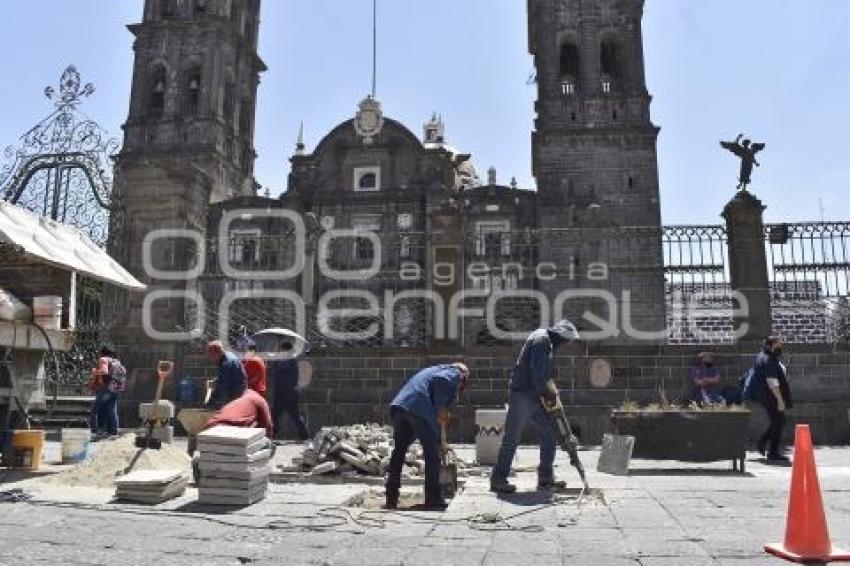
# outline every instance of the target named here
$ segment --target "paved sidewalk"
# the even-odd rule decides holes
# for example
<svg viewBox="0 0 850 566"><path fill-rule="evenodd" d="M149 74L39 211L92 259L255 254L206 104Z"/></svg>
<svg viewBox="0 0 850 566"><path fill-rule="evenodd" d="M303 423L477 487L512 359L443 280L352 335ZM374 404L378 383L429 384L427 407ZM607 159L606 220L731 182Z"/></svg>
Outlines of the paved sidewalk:
<svg viewBox="0 0 850 566"><path fill-rule="evenodd" d="M589 500L578 506L574 497L550 497L534 492L534 472L519 473L520 494L501 499L488 492L487 477L467 477L465 488L446 513L367 513L341 506L370 487L358 485L273 484L269 498L257 505L219 515L193 504L197 492L191 488L183 498L154 508L109 503L111 490L39 488L33 480L14 482L0 470L1 488L22 487L35 495L37 502L0 504L0 565L85 564L229 565L248 564L478 565L489 564L644 566L760 565L780 563L762 554L762 544L782 540L791 468L768 466L751 453L746 476L731 472L730 462L702 465L634 460L630 477L616 477L595 473L597 451L581 452L592 486L603 490L604 502ZM850 448L823 448L816 453L834 543L850 542ZM562 453L558 457L558 473L576 488L579 481ZM527 468L536 463L536 451L526 447L520 451L519 463ZM296 453L298 446L285 446L279 457L284 459ZM459 449L462 458L471 460L472 448Z"/></svg>

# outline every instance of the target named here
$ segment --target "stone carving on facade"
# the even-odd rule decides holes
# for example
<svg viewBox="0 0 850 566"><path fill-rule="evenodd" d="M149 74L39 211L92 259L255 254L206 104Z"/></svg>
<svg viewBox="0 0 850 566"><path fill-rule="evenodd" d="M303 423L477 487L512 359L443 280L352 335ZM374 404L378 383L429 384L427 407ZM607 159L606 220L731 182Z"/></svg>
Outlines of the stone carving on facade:
<svg viewBox="0 0 850 566"><path fill-rule="evenodd" d="M360 102L358 111L353 122L355 130L360 137L362 137L365 144L371 144L374 140L382 131L384 124L384 118L380 102L370 96Z"/></svg>

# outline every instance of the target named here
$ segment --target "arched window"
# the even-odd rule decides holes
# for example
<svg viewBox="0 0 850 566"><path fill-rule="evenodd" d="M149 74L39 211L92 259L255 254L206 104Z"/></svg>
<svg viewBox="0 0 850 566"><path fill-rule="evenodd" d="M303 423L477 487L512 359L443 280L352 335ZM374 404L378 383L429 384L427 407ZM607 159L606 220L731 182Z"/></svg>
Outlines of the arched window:
<svg viewBox="0 0 850 566"><path fill-rule="evenodd" d="M377 188L377 175L374 173L366 173L361 176L359 180L359 188L362 190L373 190Z"/></svg>
<svg viewBox="0 0 850 566"><path fill-rule="evenodd" d="M164 114L165 108L165 98L167 90L167 76L165 67L156 67L151 74L149 90L148 114L153 117L160 117Z"/></svg>
<svg viewBox="0 0 850 566"><path fill-rule="evenodd" d="M601 89L603 93L607 94L612 92L613 86L613 82L611 77L608 73L603 73L600 80L601 84Z"/></svg>
<svg viewBox="0 0 850 566"><path fill-rule="evenodd" d="M359 260L373 260L375 256L374 242L368 238L355 238L355 257Z"/></svg>
<svg viewBox="0 0 850 566"><path fill-rule="evenodd" d="M246 98L243 98L240 105L239 128L240 133L242 136L249 137L251 132L252 117L253 111L253 106L250 99Z"/></svg>
<svg viewBox="0 0 850 566"><path fill-rule="evenodd" d="M232 124L234 119L235 105L235 88L233 82L229 81L225 83L224 94L224 98L222 108L223 117L226 123Z"/></svg>
<svg viewBox="0 0 850 566"><path fill-rule="evenodd" d="M612 42L603 42L601 46L600 64L601 74L602 90L607 93L612 92L617 86L621 79L619 50L617 45Z"/></svg>
<svg viewBox="0 0 850 566"><path fill-rule="evenodd" d="M353 173L353 190L366 192L371 191L381 191L381 171L380 166L370 166L368 167L355 167Z"/></svg>
<svg viewBox="0 0 850 566"><path fill-rule="evenodd" d="M255 40L255 23L253 18L248 18L246 17L243 34L245 38L245 40L249 45L253 45Z"/></svg>
<svg viewBox="0 0 850 566"><path fill-rule="evenodd" d="M559 67L561 91L562 95L570 95L575 94L577 87L577 83L580 72L579 61L579 51L576 45L568 42L561 46Z"/></svg>
<svg viewBox="0 0 850 566"><path fill-rule="evenodd" d="M173 18L177 16L177 12L175 4L175 0L159 0L160 15L162 19L169 19Z"/></svg>
<svg viewBox="0 0 850 566"><path fill-rule="evenodd" d="M194 116L198 114L200 105L201 83L202 76L200 68L192 68L187 74L186 79L184 98L185 96L185 114L189 116Z"/></svg>
<svg viewBox="0 0 850 566"><path fill-rule="evenodd" d="M195 17L202 17L207 15L212 12L211 8L212 0L194 0L194 13Z"/></svg>
<svg viewBox="0 0 850 566"><path fill-rule="evenodd" d="M401 237L399 249L399 256L402 258L409 258L411 254L411 242L410 237L405 235Z"/></svg>

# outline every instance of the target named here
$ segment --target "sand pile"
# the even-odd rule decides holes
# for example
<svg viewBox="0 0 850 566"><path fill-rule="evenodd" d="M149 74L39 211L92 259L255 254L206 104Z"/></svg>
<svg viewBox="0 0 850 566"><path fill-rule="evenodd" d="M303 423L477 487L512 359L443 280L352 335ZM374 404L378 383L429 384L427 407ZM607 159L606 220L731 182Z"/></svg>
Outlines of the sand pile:
<svg viewBox="0 0 850 566"><path fill-rule="evenodd" d="M129 434L114 440L103 440L94 447L95 455L86 461L68 470L39 480L54 485L61 485L77 487L92 487L109 488L113 487L115 478L123 474L126 468L133 462L132 471L147 470L157 471L170 470L191 473L191 460L185 452L169 444L163 444L161 450L147 449L141 450L135 447L135 434Z"/></svg>

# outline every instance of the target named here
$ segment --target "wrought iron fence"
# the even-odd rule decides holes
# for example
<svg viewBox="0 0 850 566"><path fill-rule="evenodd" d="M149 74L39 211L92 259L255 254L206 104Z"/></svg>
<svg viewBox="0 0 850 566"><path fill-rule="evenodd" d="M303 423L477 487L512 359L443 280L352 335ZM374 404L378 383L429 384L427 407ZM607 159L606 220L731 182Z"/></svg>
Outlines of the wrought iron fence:
<svg viewBox="0 0 850 566"><path fill-rule="evenodd" d="M62 74L58 87L47 87L43 93L55 106L53 112L21 136L18 146L8 146L4 153L5 163L0 166L0 198L46 218L76 227L100 246L110 245L110 229L118 226L122 220L120 203L112 191L111 157L119 148L119 142L78 108L95 90L91 83L84 84L75 66L69 66ZM108 326L103 306L106 290L103 284L82 278L77 283L75 337L71 351L58 356L58 365L49 357L46 370L48 385L54 395L76 395L84 393L89 372Z"/></svg>
<svg viewBox="0 0 850 566"><path fill-rule="evenodd" d="M847 297L850 286L850 222L808 222L788 224L773 224L765 226L765 239L767 243L768 272L772 281L784 283L790 298L820 298Z"/></svg>
<svg viewBox="0 0 850 566"><path fill-rule="evenodd" d="M766 225L764 234L774 331L795 342L823 342L846 341L850 335L850 310L848 306L848 290L850 286L850 222L809 222ZM732 314L731 289L727 262L728 245L725 227L717 226L669 226L664 228L664 248L668 327L671 343L729 343L732 339Z"/></svg>

